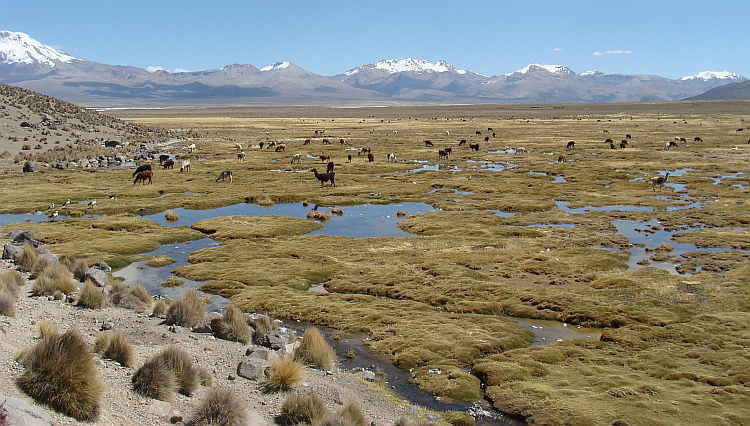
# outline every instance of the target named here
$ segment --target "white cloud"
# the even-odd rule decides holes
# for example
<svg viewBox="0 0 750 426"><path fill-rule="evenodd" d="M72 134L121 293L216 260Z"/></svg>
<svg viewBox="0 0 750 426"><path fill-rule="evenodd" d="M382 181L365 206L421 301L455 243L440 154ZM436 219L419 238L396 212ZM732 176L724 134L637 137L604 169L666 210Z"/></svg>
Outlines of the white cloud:
<svg viewBox="0 0 750 426"><path fill-rule="evenodd" d="M557 47L552 49L554 51L562 51L565 49Z"/></svg>
<svg viewBox="0 0 750 426"><path fill-rule="evenodd" d="M607 54L631 54L634 52L630 50L609 50L607 51L597 51L592 54L595 56L601 56Z"/></svg>
<svg viewBox="0 0 750 426"><path fill-rule="evenodd" d="M172 70L166 70L162 67L158 66L150 66L145 69L150 73L153 73L157 71L167 71L174 74L174 73L191 72L188 70L180 68L176 68Z"/></svg>

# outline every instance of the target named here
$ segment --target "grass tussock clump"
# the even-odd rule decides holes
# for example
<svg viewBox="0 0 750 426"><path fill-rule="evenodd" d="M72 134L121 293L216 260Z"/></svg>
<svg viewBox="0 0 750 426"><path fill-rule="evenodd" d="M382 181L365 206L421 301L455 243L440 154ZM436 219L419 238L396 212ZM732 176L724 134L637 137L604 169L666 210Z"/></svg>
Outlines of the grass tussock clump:
<svg viewBox="0 0 750 426"><path fill-rule="evenodd" d="M77 331L71 330L62 335L52 334L43 339L24 356L23 363L25 370L16 380L19 388L36 400L50 406L56 410L79 420L90 419L95 416L104 387L98 379L91 350Z"/></svg>
<svg viewBox="0 0 750 426"><path fill-rule="evenodd" d="M161 283L161 286L164 287L170 288L171 287L177 287L183 285L185 282L185 280L181 278L173 276L170 276L169 278Z"/></svg>
<svg viewBox="0 0 750 426"><path fill-rule="evenodd" d="M90 280L86 280L85 284L81 290L77 303L78 306L90 309L101 309L104 304L104 296L100 288L93 284Z"/></svg>
<svg viewBox="0 0 750 426"><path fill-rule="evenodd" d="M368 424L358 405L354 401L350 401L338 410L336 414L327 417L316 425L319 426L367 426Z"/></svg>
<svg viewBox="0 0 750 426"><path fill-rule="evenodd" d="M170 257L165 255L154 255L150 260L146 262L146 265L152 267L163 267L177 262Z"/></svg>
<svg viewBox="0 0 750 426"><path fill-rule="evenodd" d="M150 306L153 300L151 296L148 293L148 292L143 285L138 284L131 288L131 292L133 296L134 296L147 305Z"/></svg>
<svg viewBox="0 0 750 426"><path fill-rule="evenodd" d="M40 257L36 249L29 243L25 243L22 250L18 264L19 269L25 272L32 272Z"/></svg>
<svg viewBox="0 0 750 426"><path fill-rule="evenodd" d="M270 331L275 329L279 327L279 326L270 316L266 315L262 315L251 320L252 325L254 329L253 339L256 340L264 335Z"/></svg>
<svg viewBox="0 0 750 426"><path fill-rule="evenodd" d="M218 333L221 338L246 344L250 341L251 335L249 327L244 313L235 305L230 303L223 315L219 324L219 328Z"/></svg>
<svg viewBox="0 0 750 426"><path fill-rule="evenodd" d="M57 263L46 266L32 284L31 293L34 296L53 295L57 292L68 294L78 290L72 275L64 265Z"/></svg>
<svg viewBox="0 0 750 426"><path fill-rule="evenodd" d="M77 280L83 282L85 278L86 271L88 270L88 265L86 261L82 259L79 259L69 255L62 255L59 259L60 263L66 266L66 267Z"/></svg>
<svg viewBox="0 0 750 426"><path fill-rule="evenodd" d="M326 342L324 338L316 327L310 327L305 330L300 346L295 353L295 358L314 368L327 371L333 368L336 358L335 352L330 345Z"/></svg>
<svg viewBox="0 0 750 426"><path fill-rule="evenodd" d="M280 419L285 424L315 424L325 418L328 413L322 398L315 393L311 393L305 396L299 394L294 392L287 397L282 405Z"/></svg>
<svg viewBox="0 0 750 426"><path fill-rule="evenodd" d="M0 315L11 317L15 317L16 310L15 308L16 298L11 295L10 294L0 290Z"/></svg>
<svg viewBox="0 0 750 426"><path fill-rule="evenodd" d="M196 289L190 289L181 297L172 302L167 312L167 323L187 327L191 327L197 323L205 314L205 303L198 295Z"/></svg>
<svg viewBox="0 0 750 426"><path fill-rule="evenodd" d="M166 301L162 299L160 299L156 301L152 310L151 316L159 317L163 315L166 315L168 309L168 305Z"/></svg>
<svg viewBox="0 0 750 426"><path fill-rule="evenodd" d="M304 367L300 362L287 357L269 361L269 367L266 371L266 387L271 391L287 390L291 388L296 384L303 380L304 376Z"/></svg>
<svg viewBox="0 0 750 426"><path fill-rule="evenodd" d="M173 210L167 210L165 213L165 219L170 222L173 222L178 220L179 218L177 213Z"/></svg>
<svg viewBox="0 0 750 426"><path fill-rule="evenodd" d="M162 400L169 400L177 391L189 397L201 382L205 382L199 369L194 364L188 353L178 347L170 346L147 361L135 373L132 380L135 390L145 396Z"/></svg>
<svg viewBox="0 0 750 426"><path fill-rule="evenodd" d="M185 424L187 426L241 426L246 424L247 420L247 414L243 407L244 403L234 392L226 389L212 388L206 394L197 410Z"/></svg>
<svg viewBox="0 0 750 426"><path fill-rule="evenodd" d="M121 333L112 331L104 331L97 336L94 343L94 352L105 358L113 360L127 367L133 367L134 363L134 356L132 348Z"/></svg>
<svg viewBox="0 0 750 426"><path fill-rule="evenodd" d="M15 270L7 270L0 273L0 286L4 286L10 288L14 286L20 291L20 287L22 287L26 284L26 280L23 275L19 272Z"/></svg>

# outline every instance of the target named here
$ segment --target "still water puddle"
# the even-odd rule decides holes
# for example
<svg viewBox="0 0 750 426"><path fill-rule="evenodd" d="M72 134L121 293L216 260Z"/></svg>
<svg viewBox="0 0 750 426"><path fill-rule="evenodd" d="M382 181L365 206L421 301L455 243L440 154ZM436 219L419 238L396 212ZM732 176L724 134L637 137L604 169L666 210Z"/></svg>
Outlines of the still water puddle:
<svg viewBox="0 0 750 426"><path fill-rule="evenodd" d="M653 207L640 206L618 205L595 207L584 207L571 209L569 208L570 202L553 200L559 209L567 213L576 214L580 214L595 211L601 212L624 211L653 211Z"/></svg>
<svg viewBox="0 0 750 426"><path fill-rule="evenodd" d="M548 345L553 344L567 340L584 339L588 338L598 340L603 329L587 328L566 324L560 325L561 322L531 319L515 320L515 323L533 332L535 336L532 346Z"/></svg>

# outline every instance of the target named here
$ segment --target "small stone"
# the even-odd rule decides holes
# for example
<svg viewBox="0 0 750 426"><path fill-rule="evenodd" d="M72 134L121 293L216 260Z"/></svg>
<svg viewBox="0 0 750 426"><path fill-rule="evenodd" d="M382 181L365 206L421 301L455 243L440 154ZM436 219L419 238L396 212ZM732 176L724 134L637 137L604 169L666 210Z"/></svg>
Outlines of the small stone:
<svg viewBox="0 0 750 426"><path fill-rule="evenodd" d="M102 331L111 330L113 329L113 324L110 322L104 322L101 326L100 328Z"/></svg>

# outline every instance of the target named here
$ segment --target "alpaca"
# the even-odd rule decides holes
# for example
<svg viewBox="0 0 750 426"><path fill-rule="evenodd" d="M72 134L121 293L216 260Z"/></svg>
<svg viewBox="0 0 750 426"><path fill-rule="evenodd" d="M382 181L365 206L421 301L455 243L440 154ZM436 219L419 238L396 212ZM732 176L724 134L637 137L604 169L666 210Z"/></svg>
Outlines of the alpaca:
<svg viewBox="0 0 750 426"><path fill-rule="evenodd" d="M565 162L566 157L564 153L562 153L558 156L557 163L561 163Z"/></svg>
<svg viewBox="0 0 750 426"><path fill-rule="evenodd" d="M335 164L331 161L332 162L327 163L327 173L332 173L334 169Z"/></svg>
<svg viewBox="0 0 750 426"><path fill-rule="evenodd" d="M223 183L227 177L228 178L229 178L231 184L233 181L233 176L231 171L223 171L214 179L217 183L220 179Z"/></svg>
<svg viewBox="0 0 750 426"><path fill-rule="evenodd" d="M668 171L665 175L666 176L661 176L653 177L651 180L652 185L654 192L656 187L656 186L660 186L660 192L663 186L667 181L669 176L669 175Z"/></svg>
<svg viewBox="0 0 750 426"><path fill-rule="evenodd" d="M238 161L244 161L246 157L246 153L243 151L238 151L237 154Z"/></svg>
<svg viewBox="0 0 750 426"><path fill-rule="evenodd" d="M140 166L133 172L132 177L134 177L139 173L143 171L151 171L152 169L150 164L145 164L147 165L142 165Z"/></svg>
<svg viewBox="0 0 750 426"><path fill-rule="evenodd" d="M570 141L566 144L566 148L574 148L575 144L575 142L574 141Z"/></svg>
<svg viewBox="0 0 750 426"><path fill-rule="evenodd" d="M335 183L334 178L335 174L334 172L326 173L318 173L318 172L314 167L312 170L317 180L318 179L321 183L321 187L323 187L325 182L327 182L330 180L332 188L333 187L335 187Z"/></svg>
<svg viewBox="0 0 750 426"><path fill-rule="evenodd" d="M148 180L148 184L152 184L153 171L149 170L144 170L146 171L142 171L137 174L134 181L134 185L137 183L145 184L145 181Z"/></svg>

